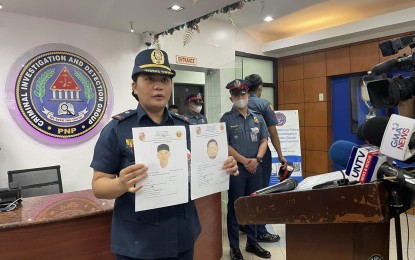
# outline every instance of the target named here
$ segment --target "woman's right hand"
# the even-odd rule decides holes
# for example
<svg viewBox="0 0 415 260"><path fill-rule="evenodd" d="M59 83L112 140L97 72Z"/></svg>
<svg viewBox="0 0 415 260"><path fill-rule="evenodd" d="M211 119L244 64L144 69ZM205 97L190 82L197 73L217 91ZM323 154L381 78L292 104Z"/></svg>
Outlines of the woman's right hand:
<svg viewBox="0 0 415 260"><path fill-rule="evenodd" d="M148 167L141 163L139 164L135 164L127 167L120 171L119 177L118 179L121 185L124 187L125 191L129 192L134 193L141 189L144 185L143 180L147 177L148 173L147 174ZM139 183L140 182L142 182L138 185L135 185Z"/></svg>

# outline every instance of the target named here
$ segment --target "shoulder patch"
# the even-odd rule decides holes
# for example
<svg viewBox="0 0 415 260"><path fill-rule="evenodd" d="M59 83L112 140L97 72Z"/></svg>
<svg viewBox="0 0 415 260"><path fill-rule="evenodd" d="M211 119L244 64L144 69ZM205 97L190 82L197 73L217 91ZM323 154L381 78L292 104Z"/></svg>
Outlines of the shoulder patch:
<svg viewBox="0 0 415 260"><path fill-rule="evenodd" d="M136 114L136 110L131 109L126 111L125 111L119 114L113 116L112 118L119 121L122 121L131 116Z"/></svg>
<svg viewBox="0 0 415 260"><path fill-rule="evenodd" d="M273 111L274 111L274 109L271 103L269 105L270 110Z"/></svg>
<svg viewBox="0 0 415 260"><path fill-rule="evenodd" d="M174 117L178 119L187 123L189 123L189 118L183 115L182 115L175 113L169 113L173 116L171 117Z"/></svg>

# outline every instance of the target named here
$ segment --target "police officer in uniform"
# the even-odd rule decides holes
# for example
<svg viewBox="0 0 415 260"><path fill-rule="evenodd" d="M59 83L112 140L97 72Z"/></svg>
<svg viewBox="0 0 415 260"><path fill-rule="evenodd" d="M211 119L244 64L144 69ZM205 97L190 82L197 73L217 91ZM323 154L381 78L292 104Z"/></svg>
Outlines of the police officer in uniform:
<svg viewBox="0 0 415 260"><path fill-rule="evenodd" d="M287 162L286 158L282 154L280 142L276 126L278 122L275 115L274 110L270 102L266 100L261 98L262 90L262 86L263 82L261 77L256 74L252 74L244 78L250 82L249 93L249 100L248 105L249 109L251 109L260 113L264 119L268 129L270 136L271 141L274 147L277 152L279 161L280 161L284 168L287 166ZM262 187L264 188L269 186L270 178L272 170L272 159L271 152L268 146L267 147L266 152L262 161L262 182L263 180ZM264 225L257 225L257 238L259 242L276 242L281 238L277 235L269 233Z"/></svg>
<svg viewBox="0 0 415 260"><path fill-rule="evenodd" d="M203 107L203 100L202 96L199 92L198 94L191 94L186 98L186 102L190 112L184 115L189 119L190 124L208 124L207 119L204 115L200 113Z"/></svg>
<svg viewBox="0 0 415 260"><path fill-rule="evenodd" d="M227 84L226 88L230 91L233 106L231 110L223 115L220 121L226 123L228 138L228 143L229 155L231 155L238 161L239 176L230 176L230 183L228 193L228 204L227 225L231 259L234 260L241 260L243 257L239 248L239 234L234 207L234 202L240 197L249 195L253 192L262 188L262 171L261 162L266 150L267 140L269 136L265 122L260 113L254 111L248 108L248 93L249 82L244 80L235 80ZM262 258L270 258L271 254L259 245L256 238L256 225L246 225L247 238L246 251L253 253Z"/></svg>
<svg viewBox="0 0 415 260"><path fill-rule="evenodd" d="M135 193L146 184L137 184L147 177L147 166L142 163L135 164L133 145L132 128L137 127L184 125L189 133L188 123L183 116L169 113L166 106L171 94L172 86L172 79L175 75L175 71L170 68L167 54L163 51L158 49L148 49L139 53L136 57L132 75L132 95L140 101L136 110L129 110L116 116L104 127L96 144L91 165L93 169L92 188L96 198L115 199L112 222L111 241L111 251L116 255L116 259L170 259L193 260L194 244L201 230L197 212L193 201L182 204L139 212L135 212ZM231 174L237 174L236 161L230 156L224 164L224 169ZM188 150L190 148L188 135ZM187 170L184 174L188 174Z"/></svg>

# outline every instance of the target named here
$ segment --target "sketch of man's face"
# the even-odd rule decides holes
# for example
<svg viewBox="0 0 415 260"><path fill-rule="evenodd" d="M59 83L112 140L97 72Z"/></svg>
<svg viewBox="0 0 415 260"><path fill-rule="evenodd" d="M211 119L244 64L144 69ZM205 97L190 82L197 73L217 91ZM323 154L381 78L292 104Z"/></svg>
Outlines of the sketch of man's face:
<svg viewBox="0 0 415 260"><path fill-rule="evenodd" d="M159 152L158 150L157 156L160 161L160 166L163 168L167 167L169 160L170 155L170 151L166 150L160 150Z"/></svg>
<svg viewBox="0 0 415 260"><path fill-rule="evenodd" d="M209 141L207 145L207 153L210 159L212 159L216 158L216 157L218 153L218 146L217 142L213 139Z"/></svg>

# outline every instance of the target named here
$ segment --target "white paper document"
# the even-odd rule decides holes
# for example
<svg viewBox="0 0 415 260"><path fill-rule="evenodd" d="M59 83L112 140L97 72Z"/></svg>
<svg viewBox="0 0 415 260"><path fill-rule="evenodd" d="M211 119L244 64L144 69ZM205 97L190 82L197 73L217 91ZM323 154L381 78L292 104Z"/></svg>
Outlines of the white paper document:
<svg viewBox="0 0 415 260"><path fill-rule="evenodd" d="M312 189L313 186L324 183L330 181L332 181L345 178L343 177L344 175L340 172L342 171L335 171L337 172L332 172L308 177L299 183L295 190L307 190Z"/></svg>
<svg viewBox="0 0 415 260"><path fill-rule="evenodd" d="M148 177L143 180L144 185L142 189L136 192L135 199L135 211L141 211L169 206L188 202L188 174L187 151L186 130L184 126L161 126L156 127L152 127L132 128L133 134L135 161L137 163L143 163L148 166Z"/></svg>
<svg viewBox="0 0 415 260"><path fill-rule="evenodd" d="M229 175L226 171L222 169L224 161L228 158L228 147L225 123L215 123L211 124L190 125L191 147L191 200L229 189Z"/></svg>

